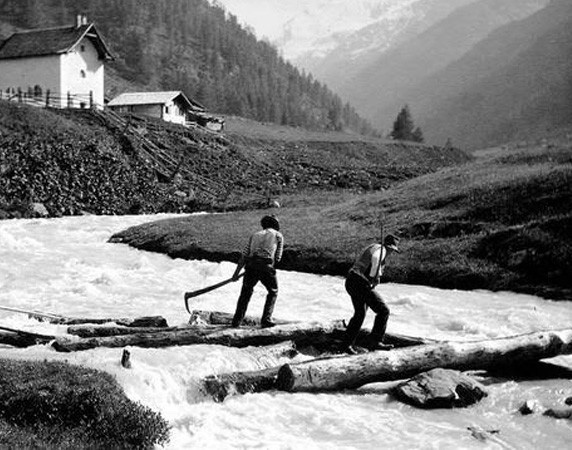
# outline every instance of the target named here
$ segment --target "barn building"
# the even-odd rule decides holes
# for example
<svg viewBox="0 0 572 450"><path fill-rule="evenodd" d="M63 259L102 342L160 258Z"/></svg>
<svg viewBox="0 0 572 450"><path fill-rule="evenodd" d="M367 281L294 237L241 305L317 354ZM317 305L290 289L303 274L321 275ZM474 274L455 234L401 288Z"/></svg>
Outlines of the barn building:
<svg viewBox="0 0 572 450"><path fill-rule="evenodd" d="M206 113L204 107L196 101L190 99L181 91L161 91L159 92L140 92L124 93L111 100L107 105L108 108L120 113L131 113L145 115L162 119L162 120L183 125L188 125L195 123L213 130L221 130L223 125L222 119Z"/></svg>

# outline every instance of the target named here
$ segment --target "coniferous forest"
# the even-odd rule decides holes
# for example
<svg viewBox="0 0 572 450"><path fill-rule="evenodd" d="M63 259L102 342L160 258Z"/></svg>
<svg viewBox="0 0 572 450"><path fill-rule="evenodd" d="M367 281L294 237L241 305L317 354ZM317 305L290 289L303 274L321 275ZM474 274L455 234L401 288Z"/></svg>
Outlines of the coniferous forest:
<svg viewBox="0 0 572 450"><path fill-rule="evenodd" d="M205 0L0 0L0 21L22 29L51 27L73 24L78 13L86 14L89 22L94 22L106 41L115 58L108 66L117 75L139 89L160 90L181 90L213 112L241 116L261 121L320 130L350 130L364 134L375 132L371 126L326 86L282 59L277 50L266 42L258 40L253 33L238 23L237 18L220 7ZM109 96L118 94L117 88L109 83L106 89Z"/></svg>

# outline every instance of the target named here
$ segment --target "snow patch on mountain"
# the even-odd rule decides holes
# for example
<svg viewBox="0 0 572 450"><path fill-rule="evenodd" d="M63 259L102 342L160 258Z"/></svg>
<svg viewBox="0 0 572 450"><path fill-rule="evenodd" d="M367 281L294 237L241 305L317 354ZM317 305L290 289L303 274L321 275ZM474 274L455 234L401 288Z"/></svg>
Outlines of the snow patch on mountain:
<svg viewBox="0 0 572 450"><path fill-rule="evenodd" d="M257 37L267 39L281 50L285 58L293 61L302 57L318 58L345 44L345 40L351 40L353 34L357 31L366 29L366 33L358 39L365 39L364 48L356 51L366 51L387 45L385 41L377 39L375 28L379 29L379 23L385 29L387 38L398 33L400 28L416 17L413 5L427 0L248 0L213 0L253 29ZM367 43L367 28L376 25L371 29L372 41Z"/></svg>

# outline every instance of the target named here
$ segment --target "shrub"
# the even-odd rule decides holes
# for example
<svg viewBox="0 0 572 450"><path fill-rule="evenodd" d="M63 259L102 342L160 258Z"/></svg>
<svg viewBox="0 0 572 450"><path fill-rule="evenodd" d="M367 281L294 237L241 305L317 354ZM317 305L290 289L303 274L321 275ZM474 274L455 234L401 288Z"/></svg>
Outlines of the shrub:
<svg viewBox="0 0 572 450"><path fill-rule="evenodd" d="M6 423L0 430L6 429L6 424L17 427L16 433L0 433L0 446L11 444L3 440L20 436L23 440L30 433L34 434L34 439L45 440L50 433L43 433L47 429L55 430L54 437L49 440L53 443L68 443L71 449L81 443L80 447L117 448L151 448L156 444L165 443L168 439L169 426L161 415L142 405L129 400L111 375L94 370L57 362L27 362L1 360L0 365L0 419Z"/></svg>

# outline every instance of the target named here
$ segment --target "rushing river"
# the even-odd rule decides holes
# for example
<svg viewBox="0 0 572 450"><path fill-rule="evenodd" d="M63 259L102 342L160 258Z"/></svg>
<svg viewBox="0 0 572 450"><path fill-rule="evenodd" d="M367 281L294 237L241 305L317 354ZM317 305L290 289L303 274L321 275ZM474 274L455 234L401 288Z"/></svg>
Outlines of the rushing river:
<svg viewBox="0 0 572 450"><path fill-rule="evenodd" d="M572 395L572 380L566 379L516 381L499 381L488 385L489 396L470 408L450 410L419 410L396 401L387 392L390 383L373 384L354 391L318 394L295 394L272 392L231 397L219 404L202 396L198 388L200 378L211 374L254 369L281 364L281 360L259 360L251 350L199 345L161 349L131 348L132 369L125 369L120 365L121 349L98 349L68 354L58 353L46 345L22 349L0 347L0 357L63 360L113 373L130 398L161 412L173 427L168 448L357 449L453 449L464 448L557 449L572 448L572 422L535 415L523 416L516 411L525 400L534 400L545 408L563 406L563 399ZM174 326L189 320L183 302L183 292L218 282L232 275L234 264L178 260L106 242L113 233L134 225L159 218L153 216L101 217L101 215L58 219L0 221L0 305L80 317L128 317L162 315ZM526 295L480 291L464 292L388 283L379 287L391 310L388 332L441 339L470 340L519 334L533 331L572 327L572 302L554 302ZM350 318L352 309L341 278L279 271L280 292L274 315L278 319L312 320ZM241 283L234 283L194 299L195 308L233 312ZM25 315L0 310L0 325L50 334L65 334L65 327L36 322ZM247 314L261 315L265 292L258 286ZM558 357L551 361L572 368L572 357ZM372 312L367 313L366 326L372 326ZM244 236L238 236L237 249L242 248ZM473 430L499 430L481 434Z"/></svg>

